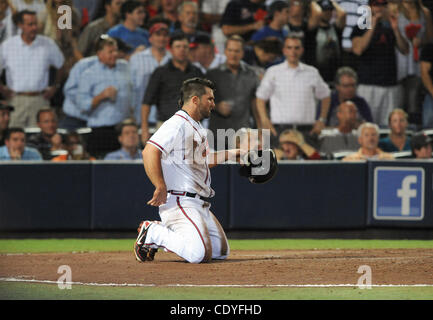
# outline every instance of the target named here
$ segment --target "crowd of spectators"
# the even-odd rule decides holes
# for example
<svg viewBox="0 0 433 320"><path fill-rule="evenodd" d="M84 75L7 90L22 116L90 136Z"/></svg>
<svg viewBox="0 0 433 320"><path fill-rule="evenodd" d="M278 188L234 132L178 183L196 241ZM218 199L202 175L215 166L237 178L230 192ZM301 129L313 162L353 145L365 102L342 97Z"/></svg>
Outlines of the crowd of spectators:
<svg viewBox="0 0 433 320"><path fill-rule="evenodd" d="M428 158L432 156L431 145L433 126L433 26L431 1L413 0L116 0L0 0L0 160L134 160L142 158L140 151L153 132L179 109L179 91L184 80L195 77L206 77L215 84L215 107L210 118L202 123L216 139L209 144L215 149L226 148L228 141L217 141L218 130L270 129L271 144L280 160L299 160L340 159L344 161L372 159L394 159L399 157Z"/></svg>

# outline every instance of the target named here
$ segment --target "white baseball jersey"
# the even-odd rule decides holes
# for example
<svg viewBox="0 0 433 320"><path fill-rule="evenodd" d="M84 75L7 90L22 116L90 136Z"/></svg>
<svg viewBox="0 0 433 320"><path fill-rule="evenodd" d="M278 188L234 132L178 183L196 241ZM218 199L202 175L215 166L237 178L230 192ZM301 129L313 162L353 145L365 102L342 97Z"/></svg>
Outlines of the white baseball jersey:
<svg viewBox="0 0 433 320"><path fill-rule="evenodd" d="M184 194L169 193L165 204L159 206L159 214L161 218L161 224L152 223L147 232L145 244L154 248L160 248L175 253L190 263L208 262L212 259L226 259L230 251L227 239L223 229L216 218L210 210L210 204L198 198L189 197ZM164 179L168 190L195 193L205 197L211 197L215 194L210 185L211 181L208 160L209 149L206 132L202 125L189 116L185 111L179 110L157 130L147 143L151 144L162 152L161 162Z"/></svg>
<svg viewBox="0 0 433 320"><path fill-rule="evenodd" d="M192 118L183 110L179 110L157 130L147 143L151 144L159 149L162 153L161 162L164 179L168 190L196 193L201 196L208 197L214 196L214 192L211 187L211 178L208 163L209 146L207 139L206 131L201 124Z"/></svg>

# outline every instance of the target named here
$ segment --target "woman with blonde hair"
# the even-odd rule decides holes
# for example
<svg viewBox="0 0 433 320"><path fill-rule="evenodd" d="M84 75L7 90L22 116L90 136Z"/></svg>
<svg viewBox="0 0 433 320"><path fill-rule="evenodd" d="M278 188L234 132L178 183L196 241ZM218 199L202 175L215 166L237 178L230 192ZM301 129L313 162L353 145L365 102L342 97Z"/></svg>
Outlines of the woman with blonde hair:
<svg viewBox="0 0 433 320"><path fill-rule="evenodd" d="M384 138L380 139L379 144L380 149L386 152L390 152L411 151L411 140L406 131L408 124L408 114L404 110L400 109L394 109L389 115L388 120L390 131L391 129L389 136Z"/></svg>

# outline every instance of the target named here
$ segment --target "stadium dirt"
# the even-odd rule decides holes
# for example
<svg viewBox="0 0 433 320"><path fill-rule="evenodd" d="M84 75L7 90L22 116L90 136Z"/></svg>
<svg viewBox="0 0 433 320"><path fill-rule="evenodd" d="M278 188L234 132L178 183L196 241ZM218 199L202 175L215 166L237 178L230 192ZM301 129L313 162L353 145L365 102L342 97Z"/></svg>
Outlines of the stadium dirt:
<svg viewBox="0 0 433 320"><path fill-rule="evenodd" d="M233 251L228 260L195 265L186 263L175 255L170 253L158 252L154 262L138 263L135 259L133 252L94 252L54 254L8 254L0 255L0 277L47 281L57 281L60 276L57 272L60 265L71 266L73 283L151 285L161 286L172 285L267 285L320 285L357 284L361 274L357 273L359 267L364 264L372 268L372 285L403 285L426 284L433 285L433 249L398 249L350 250L342 249L340 250L291 250L269 251Z"/></svg>

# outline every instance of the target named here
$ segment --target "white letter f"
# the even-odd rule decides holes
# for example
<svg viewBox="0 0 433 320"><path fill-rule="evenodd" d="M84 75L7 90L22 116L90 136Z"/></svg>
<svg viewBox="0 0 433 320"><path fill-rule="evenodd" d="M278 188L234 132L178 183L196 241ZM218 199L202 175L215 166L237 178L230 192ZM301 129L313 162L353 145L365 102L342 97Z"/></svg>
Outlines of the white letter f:
<svg viewBox="0 0 433 320"><path fill-rule="evenodd" d="M402 209L401 214L404 215L409 215L410 213L410 199L415 197L418 195L417 194L416 190L410 188L410 185L417 182L417 178L415 175L412 175L408 176L403 179L401 189L397 189L397 196L402 199L402 206L401 204Z"/></svg>

